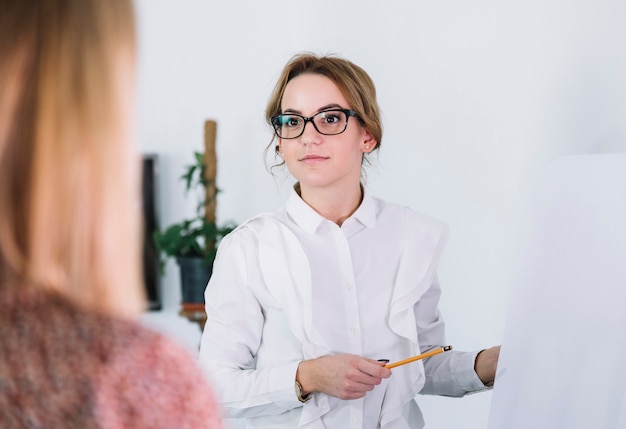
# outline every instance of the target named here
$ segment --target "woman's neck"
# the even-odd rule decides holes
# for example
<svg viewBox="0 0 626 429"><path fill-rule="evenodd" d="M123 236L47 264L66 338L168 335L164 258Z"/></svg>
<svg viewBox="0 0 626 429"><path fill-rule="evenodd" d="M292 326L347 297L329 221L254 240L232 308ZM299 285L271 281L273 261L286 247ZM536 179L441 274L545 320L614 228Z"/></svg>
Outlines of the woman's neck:
<svg viewBox="0 0 626 429"><path fill-rule="evenodd" d="M325 218L341 226L345 220L351 216L359 207L363 198L363 190L360 183L355 187L340 190L332 189L308 188L302 189L299 183L295 185L295 189L304 201L318 213Z"/></svg>

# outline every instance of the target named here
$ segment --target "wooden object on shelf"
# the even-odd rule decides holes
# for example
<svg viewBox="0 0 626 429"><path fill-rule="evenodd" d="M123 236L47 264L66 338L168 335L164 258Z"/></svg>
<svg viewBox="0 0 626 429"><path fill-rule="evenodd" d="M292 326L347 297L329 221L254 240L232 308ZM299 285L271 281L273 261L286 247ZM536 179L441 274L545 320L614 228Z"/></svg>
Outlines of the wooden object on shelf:
<svg viewBox="0 0 626 429"><path fill-rule="evenodd" d="M205 186L205 217L208 222L212 223L216 223L216 216L217 188L216 184L217 170L216 138L217 130L217 124L215 120L206 120L204 124L204 160L205 168L204 172ZM182 302L180 315L185 317L191 321L199 324L201 330L203 330L207 318L203 303L190 303ZM208 242L209 247L215 246L215 243Z"/></svg>
<svg viewBox="0 0 626 429"><path fill-rule="evenodd" d="M205 162L206 197L205 216L207 221L214 224L216 221L216 204L217 188L216 184L217 168L216 141L216 137L217 125L215 120L205 120L205 139L204 164Z"/></svg>
<svg viewBox="0 0 626 429"><path fill-rule="evenodd" d="M193 322L198 323L202 332L203 332L207 317L204 304L198 303L181 303L181 310L179 314L184 317Z"/></svg>

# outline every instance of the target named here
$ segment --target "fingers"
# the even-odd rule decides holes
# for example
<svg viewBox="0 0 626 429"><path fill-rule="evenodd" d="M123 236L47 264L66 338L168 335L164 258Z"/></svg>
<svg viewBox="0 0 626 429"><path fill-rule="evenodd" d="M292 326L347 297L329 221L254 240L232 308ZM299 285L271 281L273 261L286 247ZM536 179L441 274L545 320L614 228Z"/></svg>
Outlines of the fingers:
<svg viewBox="0 0 626 429"><path fill-rule="evenodd" d="M368 392L373 390L376 386L380 385L383 379L387 378L391 375L391 371L384 367L385 362L380 362L369 359L359 357L355 357L354 363L355 365L353 370L347 374L345 388L346 393L353 399L362 397Z"/></svg>
<svg viewBox="0 0 626 429"><path fill-rule="evenodd" d="M390 361L386 359L375 360L363 358L363 362L360 363L359 368L361 371L369 375L383 379L384 378L388 378L391 374L391 370L383 367Z"/></svg>
<svg viewBox="0 0 626 429"><path fill-rule="evenodd" d="M381 383L383 378L387 378L391 375L391 371L384 367L385 363L370 359L348 354L335 355L322 357L307 363L313 363L313 370L311 374L304 374L314 376L317 390L342 399L357 399L362 397ZM310 366L306 365L307 373Z"/></svg>

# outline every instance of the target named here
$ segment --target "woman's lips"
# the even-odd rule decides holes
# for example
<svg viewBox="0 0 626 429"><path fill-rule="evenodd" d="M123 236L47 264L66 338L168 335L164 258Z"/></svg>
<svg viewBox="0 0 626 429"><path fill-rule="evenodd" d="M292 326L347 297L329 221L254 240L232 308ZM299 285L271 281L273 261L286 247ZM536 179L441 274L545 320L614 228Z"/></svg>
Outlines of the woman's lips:
<svg viewBox="0 0 626 429"><path fill-rule="evenodd" d="M319 162L327 159L329 158L321 155L312 154L308 154L306 155L300 159L301 162L305 162L310 163Z"/></svg>

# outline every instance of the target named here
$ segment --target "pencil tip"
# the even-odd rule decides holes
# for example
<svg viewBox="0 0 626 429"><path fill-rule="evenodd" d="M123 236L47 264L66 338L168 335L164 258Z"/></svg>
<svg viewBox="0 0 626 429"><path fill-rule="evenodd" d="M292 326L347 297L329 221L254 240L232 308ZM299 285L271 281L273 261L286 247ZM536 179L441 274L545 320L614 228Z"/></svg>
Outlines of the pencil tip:
<svg viewBox="0 0 626 429"><path fill-rule="evenodd" d="M452 346L450 345L443 347L443 350L444 352L452 350Z"/></svg>

